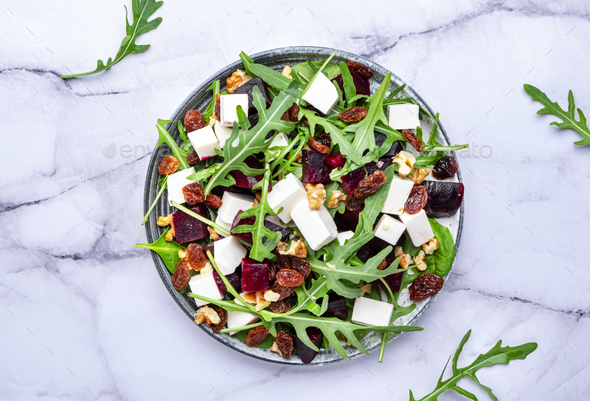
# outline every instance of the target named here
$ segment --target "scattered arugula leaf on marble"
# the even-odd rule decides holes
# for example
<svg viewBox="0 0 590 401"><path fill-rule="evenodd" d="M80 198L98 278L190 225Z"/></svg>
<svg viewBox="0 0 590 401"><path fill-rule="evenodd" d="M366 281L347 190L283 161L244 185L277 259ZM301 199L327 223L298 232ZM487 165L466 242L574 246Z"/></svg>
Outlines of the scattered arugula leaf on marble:
<svg viewBox="0 0 590 401"><path fill-rule="evenodd" d="M465 344L468 340L472 331L470 329L462 339L452 359L452 376L446 380L442 380L446 369L451 358L447 362L434 390L423 398L416 400L410 389L410 401L436 401L441 394L448 390L453 390L469 399L477 401L477 397L457 384L460 379L469 378L476 382L493 400L498 401L498 398L493 394L492 389L482 384L476 376L476 373L479 369L500 364L508 364L510 361L519 359L523 360L537 348L537 343L528 343L513 347L502 347L502 339L491 349L487 352L478 356L473 363L463 368L457 367L459 357Z"/></svg>
<svg viewBox="0 0 590 401"><path fill-rule="evenodd" d="M586 117L580 108L577 108L579 116L579 122L576 118L575 112L576 110L573 93L570 89L568 96L568 111L564 110L557 102L552 102L544 92L537 88L529 84L525 84L524 89L530 96L534 100L542 104L544 107L536 112L539 114L550 114L562 119L561 123L555 121L550 123L550 125L554 125L561 129L573 129L580 133L585 138L574 143L575 145L582 146L590 144L590 130L588 127Z"/></svg>
<svg viewBox="0 0 590 401"><path fill-rule="evenodd" d="M165 237L170 228L170 227L154 242L150 244L136 244L135 246L139 248L146 248L158 253L162 259L168 269L173 274L180 259L178 255L178 250L183 250L186 248L173 241L166 241Z"/></svg>
<svg viewBox="0 0 590 401"><path fill-rule="evenodd" d="M157 28L162 21L161 16L150 21L147 20L162 6L163 1L156 2L155 0L132 0L132 6L133 22L129 25L128 11L125 5L126 15L126 35L122 41L118 52L114 59L109 58L105 65L103 61L99 59L95 70L87 72L67 75L62 75L61 78L66 79L97 73L109 69L121 61L130 54L145 52L151 45L138 45L134 42L141 35Z"/></svg>

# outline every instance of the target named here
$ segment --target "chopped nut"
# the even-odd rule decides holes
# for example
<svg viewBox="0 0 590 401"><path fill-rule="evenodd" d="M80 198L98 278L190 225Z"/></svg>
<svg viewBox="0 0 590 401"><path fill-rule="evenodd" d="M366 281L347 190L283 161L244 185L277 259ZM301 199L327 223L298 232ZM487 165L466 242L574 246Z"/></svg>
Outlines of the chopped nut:
<svg viewBox="0 0 590 401"><path fill-rule="evenodd" d="M426 168L417 168L419 169L414 169L412 170L412 174L409 178L413 181L415 185L418 185L422 183L426 177L430 174L431 170L432 169Z"/></svg>
<svg viewBox="0 0 590 401"><path fill-rule="evenodd" d="M175 233L173 224L171 224L170 227L171 227L168 231L165 236L165 240L170 242L171 241L174 239Z"/></svg>
<svg viewBox="0 0 590 401"><path fill-rule="evenodd" d="M213 228L208 226L207 228L210 235L211 240L214 241L220 238L217 232Z"/></svg>
<svg viewBox="0 0 590 401"><path fill-rule="evenodd" d="M241 70L242 69L238 69L233 72L231 76L226 80L226 89L228 93L233 94L236 89L253 78L250 76L245 74L245 71Z"/></svg>
<svg viewBox="0 0 590 401"><path fill-rule="evenodd" d="M427 267L427 265L424 260L426 256L424 251L422 249L415 258L414 256L414 263L416 264L416 268L420 271L425 271Z"/></svg>
<svg viewBox="0 0 590 401"><path fill-rule="evenodd" d="M214 126L214 125L217 120L217 119L214 113L210 116L209 122L208 126Z"/></svg>
<svg viewBox="0 0 590 401"><path fill-rule="evenodd" d="M284 67L283 70L281 74L286 77L292 79L291 73L292 71L291 67L287 65L287 66Z"/></svg>
<svg viewBox="0 0 590 401"><path fill-rule="evenodd" d="M280 296L280 294L271 290L268 290L264 292L264 299L268 301L275 302L279 300Z"/></svg>
<svg viewBox="0 0 590 401"><path fill-rule="evenodd" d="M429 242L422 245L422 247L424 251L427 255L429 255L433 254L435 250L439 249L439 242L436 238L432 238Z"/></svg>
<svg viewBox="0 0 590 401"><path fill-rule="evenodd" d="M255 296L256 300L256 308L255 306L256 311L259 311L264 309L270 305L271 301L265 299L265 293L263 292L256 292Z"/></svg>
<svg viewBox="0 0 590 401"><path fill-rule="evenodd" d="M338 207L339 201L345 201L347 196L340 191L338 190L333 190L330 197L328 204L328 208L332 209Z"/></svg>
<svg viewBox="0 0 590 401"><path fill-rule="evenodd" d="M292 161L296 162L299 162L302 158L302 152L300 151L296 156L294 160Z"/></svg>
<svg viewBox="0 0 590 401"><path fill-rule="evenodd" d="M241 296L245 302L255 304L257 303L256 293L254 292L245 292L241 294Z"/></svg>
<svg viewBox="0 0 590 401"><path fill-rule="evenodd" d="M214 309L209 307L205 305L200 308L195 315L195 320L194 318L195 323L200 324L204 322L208 327L213 324L214 325L219 324L221 320L219 315Z"/></svg>
<svg viewBox="0 0 590 401"><path fill-rule="evenodd" d="M366 283L362 285L361 285L360 289L363 291L363 295L366 294L371 294L372 288L372 287L371 283Z"/></svg>
<svg viewBox="0 0 590 401"><path fill-rule="evenodd" d="M312 210L319 210L323 204L326 198L326 192L323 184L319 183L317 184L307 183L306 187L309 204L309 208Z"/></svg>
<svg viewBox="0 0 590 401"><path fill-rule="evenodd" d="M398 164L398 170L400 177L404 178L411 173L414 166L416 160L413 154L405 151L401 151L394 157L393 162Z"/></svg>
<svg viewBox="0 0 590 401"><path fill-rule="evenodd" d="M213 268L212 266L208 261L205 266L199 270L201 274L205 274L213 270Z"/></svg>
<svg viewBox="0 0 590 401"><path fill-rule="evenodd" d="M187 258L188 256L188 255L184 250L180 249L178 251L178 255L181 260Z"/></svg>
<svg viewBox="0 0 590 401"><path fill-rule="evenodd" d="M220 96L222 96L218 93L217 95L216 93L216 104L220 104Z"/></svg>
<svg viewBox="0 0 590 401"><path fill-rule="evenodd" d="M270 351L280 354L281 354L281 353L277 345L276 341L274 341L270 348Z"/></svg>
<svg viewBox="0 0 590 401"><path fill-rule="evenodd" d="M158 218L157 225L163 227L165 227L171 224L172 224L172 214L167 215L169 216L159 216Z"/></svg>
<svg viewBox="0 0 590 401"><path fill-rule="evenodd" d="M403 248L400 246L395 246L394 251L394 256L397 257L402 254L403 254Z"/></svg>
<svg viewBox="0 0 590 401"><path fill-rule="evenodd" d="M292 240L290 248L286 251L287 243L280 241L277 247L277 251L282 255L288 255L298 257L303 259L307 257L307 250L304 242L297 240Z"/></svg>
<svg viewBox="0 0 590 401"><path fill-rule="evenodd" d="M399 268L400 267L404 269L405 269L410 265L412 264L412 259L410 255L408 254L401 254L397 257L400 258Z"/></svg>

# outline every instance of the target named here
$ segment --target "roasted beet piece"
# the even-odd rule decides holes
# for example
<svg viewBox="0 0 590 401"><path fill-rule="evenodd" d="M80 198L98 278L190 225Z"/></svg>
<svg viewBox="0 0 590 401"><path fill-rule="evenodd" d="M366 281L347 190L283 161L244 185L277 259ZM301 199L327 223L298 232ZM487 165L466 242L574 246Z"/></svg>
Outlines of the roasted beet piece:
<svg viewBox="0 0 590 401"><path fill-rule="evenodd" d="M393 161L393 158L389 157L379 158L378 162L371 162L365 165L366 170L368 175L369 175L376 171L376 170L380 170L385 171L388 167L392 165Z"/></svg>
<svg viewBox="0 0 590 401"><path fill-rule="evenodd" d="M233 186L225 187L221 186L217 186L213 189L211 193L217 196L221 199L226 191L232 192L249 195L252 196L252 191L248 189L234 185Z"/></svg>
<svg viewBox="0 0 590 401"><path fill-rule="evenodd" d="M235 290L239 293L241 290L241 283L239 275L236 273L232 273L225 276ZM228 292L226 287L223 281L220 277L215 270L212 271L213 275L218 288L221 294L224 295Z"/></svg>
<svg viewBox="0 0 590 401"><path fill-rule="evenodd" d="M366 263L369 259L377 254L372 248L365 244L365 245L361 246L357 252L356 256L364 263Z"/></svg>
<svg viewBox="0 0 590 401"><path fill-rule="evenodd" d="M272 222L266 219L263 225L272 231L277 231L282 233L281 241L286 241L288 238L290 233L289 230ZM239 219L238 216L244 211L239 211L234 219L232 224L231 231L236 227L242 225L252 225L256 221L256 217L248 217L244 219ZM253 238L251 233L232 233L232 235L245 241L252 242Z"/></svg>
<svg viewBox="0 0 590 401"><path fill-rule="evenodd" d="M357 187L361 180L362 181L366 174L365 169L362 167L349 173L341 177L341 181L342 179L341 185L346 192L350 195Z"/></svg>
<svg viewBox="0 0 590 401"><path fill-rule="evenodd" d="M206 224L187 214L181 211L173 213L172 217L176 241L179 243L184 243L199 240L209 235ZM199 205L190 209L190 210L208 219L211 218L208 209L203 205Z"/></svg>
<svg viewBox="0 0 590 401"><path fill-rule="evenodd" d="M461 205L464 194L464 185L461 183L434 181L424 181L422 185L428 190L428 201L424 209L427 214L433 217L446 217L454 215L457 212Z"/></svg>
<svg viewBox="0 0 590 401"><path fill-rule="evenodd" d="M294 348L295 353L298 355L304 364L309 364L314 359L318 352L312 349L303 343L298 337L295 332L295 330L291 330L291 337L293 338ZM319 348L322 343L323 339L323 334L319 328L311 327L306 330L308 336L313 344Z"/></svg>
<svg viewBox="0 0 590 401"><path fill-rule="evenodd" d="M346 158L339 152L335 152L333 153L328 155L324 157L324 162L329 165L332 169L336 168L340 169L344 166L346 162Z"/></svg>
<svg viewBox="0 0 590 401"><path fill-rule="evenodd" d="M352 211L348 211L348 210L341 214L337 214L343 223L347 228L348 230L355 231L359 221L359 215L362 210L363 209L359 209L359 210Z"/></svg>
<svg viewBox="0 0 590 401"><path fill-rule="evenodd" d="M211 242L211 243L204 247L203 250L205 254L206 256L208 251L211 253L212 257L214 257L214 242Z"/></svg>
<svg viewBox="0 0 590 401"><path fill-rule="evenodd" d="M383 278L386 282L392 292L396 292L400 290L403 273L399 272L401 273L395 273L387 276ZM376 280L375 283L385 288L385 286L381 280ZM388 268L390 263L388 261Z"/></svg>
<svg viewBox="0 0 590 401"><path fill-rule="evenodd" d="M256 109L253 105L253 96L252 92L254 87L258 87L264 98L266 102L266 108L270 107L271 101L267 89L266 84L261 78L257 77L245 83L235 89L234 94L248 94L248 115L252 114L257 113Z"/></svg>
<svg viewBox="0 0 590 401"><path fill-rule="evenodd" d="M254 185L258 183L263 177L263 175L251 176L247 176L242 172L238 170L230 171L230 175L236 180L235 186L243 188L252 189ZM248 167L256 169L263 169L262 164L258 160L251 156L245 159L245 163Z"/></svg>
<svg viewBox="0 0 590 401"><path fill-rule="evenodd" d="M330 173L332 169L329 165L325 163L324 158L325 156L321 153L309 150L302 150L302 182L305 183L311 182L312 183L319 183L330 182Z"/></svg>
<svg viewBox="0 0 590 401"><path fill-rule="evenodd" d="M346 320L348 316L348 309L345 298L336 294L330 294L329 297L328 305L327 309L322 316L327 317L334 317L338 318L342 320ZM318 304L322 305L321 304L322 300L318 300Z"/></svg>
<svg viewBox="0 0 590 401"><path fill-rule="evenodd" d="M250 258L244 258L242 261L242 273L241 282L243 291L252 292L265 291L269 289L270 266L270 261L266 259L264 261L260 262Z"/></svg>
<svg viewBox="0 0 590 401"><path fill-rule="evenodd" d="M357 94L367 95L367 96L371 95L370 88L370 83L369 79L364 78L357 74L351 71L351 75L353 79L354 85L355 85ZM339 86L342 91L343 89L343 83L342 76L338 75L334 80Z"/></svg>
<svg viewBox="0 0 590 401"><path fill-rule="evenodd" d="M381 157L392 157L404 149L402 141L394 141L389 151ZM387 136L383 134L378 132L374 132L375 138L376 146L380 147L385 141L386 137Z"/></svg>

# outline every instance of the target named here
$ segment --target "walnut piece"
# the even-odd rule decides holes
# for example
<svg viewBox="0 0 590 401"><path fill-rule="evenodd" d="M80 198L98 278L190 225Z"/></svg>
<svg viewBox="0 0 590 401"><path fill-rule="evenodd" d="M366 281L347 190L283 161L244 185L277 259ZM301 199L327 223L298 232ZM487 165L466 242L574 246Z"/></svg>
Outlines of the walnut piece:
<svg viewBox="0 0 590 401"><path fill-rule="evenodd" d="M362 285L361 285L360 289L363 291L363 295L366 294L371 294L372 288L372 287L371 283L366 283Z"/></svg>
<svg viewBox="0 0 590 401"><path fill-rule="evenodd" d="M326 198L326 192L323 184L319 183L317 184L307 183L306 187L309 204L309 208L312 210L319 210L322 205L323 205Z"/></svg>
<svg viewBox="0 0 590 401"><path fill-rule="evenodd" d="M200 308L195 315L195 320L194 318L195 323L200 324L204 322L208 327L213 324L214 325L219 324L221 320L219 315L214 309L209 307L205 305Z"/></svg>
<svg viewBox="0 0 590 401"><path fill-rule="evenodd" d="M264 292L264 299L268 301L275 302L279 300L280 296L280 294L271 290L268 290Z"/></svg>
<svg viewBox="0 0 590 401"><path fill-rule="evenodd" d="M433 254L435 250L439 249L439 242L436 238L432 238L428 243L422 244L422 247L425 253L425 254L429 255Z"/></svg>
<svg viewBox="0 0 590 401"><path fill-rule="evenodd" d="M287 65L287 66L284 67L282 72L281 74L286 77L292 79L291 73L292 71L291 67Z"/></svg>
<svg viewBox="0 0 590 401"><path fill-rule="evenodd" d="M394 251L394 255L396 258L400 255L403 254L403 248L400 246L395 246Z"/></svg>
<svg viewBox="0 0 590 401"><path fill-rule="evenodd" d="M172 214L167 215L169 216L159 216L158 218L157 225L161 227L165 227L171 224L172 224Z"/></svg>
<svg viewBox="0 0 590 401"><path fill-rule="evenodd" d="M276 342L277 341L274 341L270 348L270 351L280 354L281 354L281 353Z"/></svg>
<svg viewBox="0 0 590 401"><path fill-rule="evenodd" d="M234 94L235 89L252 79L252 76L246 75L244 70L238 69L233 72L231 76L226 80L227 92L231 94Z"/></svg>
<svg viewBox="0 0 590 401"><path fill-rule="evenodd" d="M254 292L245 292L241 294L241 295L245 302L255 304L257 303L256 293Z"/></svg>
<svg viewBox="0 0 590 401"><path fill-rule="evenodd" d="M200 274L205 274L213 270L213 268L210 262L207 262L204 267L203 267L199 270L200 272Z"/></svg>
<svg viewBox="0 0 590 401"><path fill-rule="evenodd" d="M347 196L340 191L338 190L333 190L330 197L328 204L328 208L333 209L338 207L339 201L345 201Z"/></svg>
<svg viewBox="0 0 590 401"><path fill-rule="evenodd" d="M169 242L173 240L175 235L174 227L172 223L168 232L167 232L165 236L165 240Z"/></svg>
<svg viewBox="0 0 590 401"><path fill-rule="evenodd" d="M418 255L414 257L414 262L416 265L417 270L421 271L425 271L427 269L427 265L424 260L426 256L424 251L422 249L418 254Z"/></svg>
<svg viewBox="0 0 590 401"><path fill-rule="evenodd" d="M219 235L217 233L213 228L208 226L207 228L210 235L211 240L214 241L218 239L219 239Z"/></svg>
<svg viewBox="0 0 590 401"><path fill-rule="evenodd" d="M400 267L404 269L405 269L410 265L412 264L412 259L410 255L408 254L401 254L398 256L396 257L400 258L399 268Z"/></svg>
<svg viewBox="0 0 590 401"><path fill-rule="evenodd" d="M416 159L412 153L404 151L400 151L393 159L394 163L398 164L398 172L401 177L404 178L412 172Z"/></svg>
<svg viewBox="0 0 590 401"><path fill-rule="evenodd" d="M297 240L298 241L292 240L291 245L288 250L286 250L287 244L284 242L280 241L277 247L277 251L282 255L287 255L305 259L307 256L307 250L304 242Z"/></svg>
<svg viewBox="0 0 590 401"><path fill-rule="evenodd" d="M262 292L256 292L255 296L256 298L256 308L255 306L256 311L259 311L264 309L268 307L271 303L271 301L265 299L265 293L261 291Z"/></svg>
<svg viewBox="0 0 590 401"><path fill-rule="evenodd" d="M422 183L426 177L430 174L431 170L432 169L426 168L419 168L417 169L413 169L412 174L409 178L413 181L415 185L418 185Z"/></svg>

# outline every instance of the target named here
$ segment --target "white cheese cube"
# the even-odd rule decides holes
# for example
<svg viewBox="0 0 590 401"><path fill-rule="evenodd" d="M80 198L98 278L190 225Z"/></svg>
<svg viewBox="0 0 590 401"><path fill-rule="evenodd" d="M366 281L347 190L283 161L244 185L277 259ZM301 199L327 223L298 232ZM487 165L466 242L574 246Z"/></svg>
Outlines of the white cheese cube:
<svg viewBox="0 0 590 401"><path fill-rule="evenodd" d="M361 297L355 299L352 316L351 319L353 323L369 326L388 326L393 310L393 304L386 302L371 299L369 298Z"/></svg>
<svg viewBox="0 0 590 401"><path fill-rule="evenodd" d="M217 215L215 221L215 223L225 228L229 231L231 231L232 224L224 222L219 216L220 215ZM225 237L225 234L220 232L219 230L215 229L216 232L220 235Z"/></svg>
<svg viewBox="0 0 590 401"><path fill-rule="evenodd" d="M405 212L400 215L401 220L403 221L407 228L408 233L415 247L419 247L434 237L434 234L424 210L422 210L415 214L409 214Z"/></svg>
<svg viewBox="0 0 590 401"><path fill-rule="evenodd" d="M403 223L392 217L384 214L379 221L376 226L374 230L375 236L393 245L395 245L401 236L405 232L406 227Z"/></svg>
<svg viewBox="0 0 590 401"><path fill-rule="evenodd" d="M220 292L215 281L212 271L204 274L198 274L192 277L189 282L189 285L191 292L200 295L216 300L224 299ZM195 298L196 305L199 307L209 303L205 301Z"/></svg>
<svg viewBox="0 0 590 401"><path fill-rule="evenodd" d="M289 141L286 134L284 133L278 133L274 138L271 143L269 147L269 148L278 147L284 147L288 145Z"/></svg>
<svg viewBox="0 0 590 401"><path fill-rule="evenodd" d="M214 126L214 130L216 135L219 142L220 148L223 149L225 145L225 143L229 138L232 133L233 129L233 127L227 127L223 125L218 121L216 121ZM239 133L243 132L240 128Z"/></svg>
<svg viewBox="0 0 590 401"><path fill-rule="evenodd" d="M383 213L399 215L403 213L405 204L414 184L410 179L403 179L397 175L394 175L382 211Z"/></svg>
<svg viewBox="0 0 590 401"><path fill-rule="evenodd" d="M193 182L192 180L187 179L188 176L194 174L195 172L193 167L178 171L175 173L168 176L167 181L167 186L168 200L170 205L172 206L172 200L180 204L185 203L184 194L183 196L182 189L184 186Z"/></svg>
<svg viewBox="0 0 590 401"><path fill-rule="evenodd" d="M323 205L317 210L311 210L307 199L299 202L291 212L291 217L308 243L312 250L317 250L334 240L338 234L337 228L335 223L327 209Z"/></svg>
<svg viewBox="0 0 590 401"><path fill-rule="evenodd" d="M214 149L220 149L219 142L216 135L211 126L207 126L205 127L191 132L187 134L188 138L198 155L201 160L217 155Z"/></svg>
<svg viewBox="0 0 590 401"><path fill-rule="evenodd" d="M236 328L248 325L254 323L258 318L258 317L249 313L243 312L228 312L227 325L228 328ZM230 335L234 335L239 331L233 331L228 333Z"/></svg>
<svg viewBox="0 0 590 401"><path fill-rule="evenodd" d="M303 96L302 99L317 109L324 114L328 114L338 101L338 93L333 83L322 73L319 73Z"/></svg>
<svg viewBox="0 0 590 401"><path fill-rule="evenodd" d="M241 106L244 113L248 115L248 94L230 94L228 95L220 95L220 119L222 125L232 127L234 122L238 122L237 106Z"/></svg>
<svg viewBox="0 0 590 401"><path fill-rule="evenodd" d="M389 126L396 130L407 129L416 129L416 127L420 126L419 113L419 106L411 103L405 104L396 104L388 106L388 116Z"/></svg>
<svg viewBox="0 0 590 401"><path fill-rule="evenodd" d="M354 232L352 231L345 231L337 234L337 238L340 245L343 246L346 241L354 236Z"/></svg>
<svg viewBox="0 0 590 401"><path fill-rule="evenodd" d="M235 272L236 268L241 264L243 258L245 258L247 254L247 250L233 235L214 242L214 259L220 271L225 275L227 275Z"/></svg>
<svg viewBox="0 0 590 401"><path fill-rule="evenodd" d="M268 193L267 200L268 203L275 213L283 206L283 210L277 215L285 223L289 223L291 220L291 212L296 205L301 201L307 198L307 193L301 181L298 179L291 173L272 187L272 191Z"/></svg>
<svg viewBox="0 0 590 401"><path fill-rule="evenodd" d="M218 215L225 223L232 224L234 219L240 210L245 211L251 208L255 201L255 198L250 196L230 192L226 191L223 195L222 200L222 206L218 210Z"/></svg>

